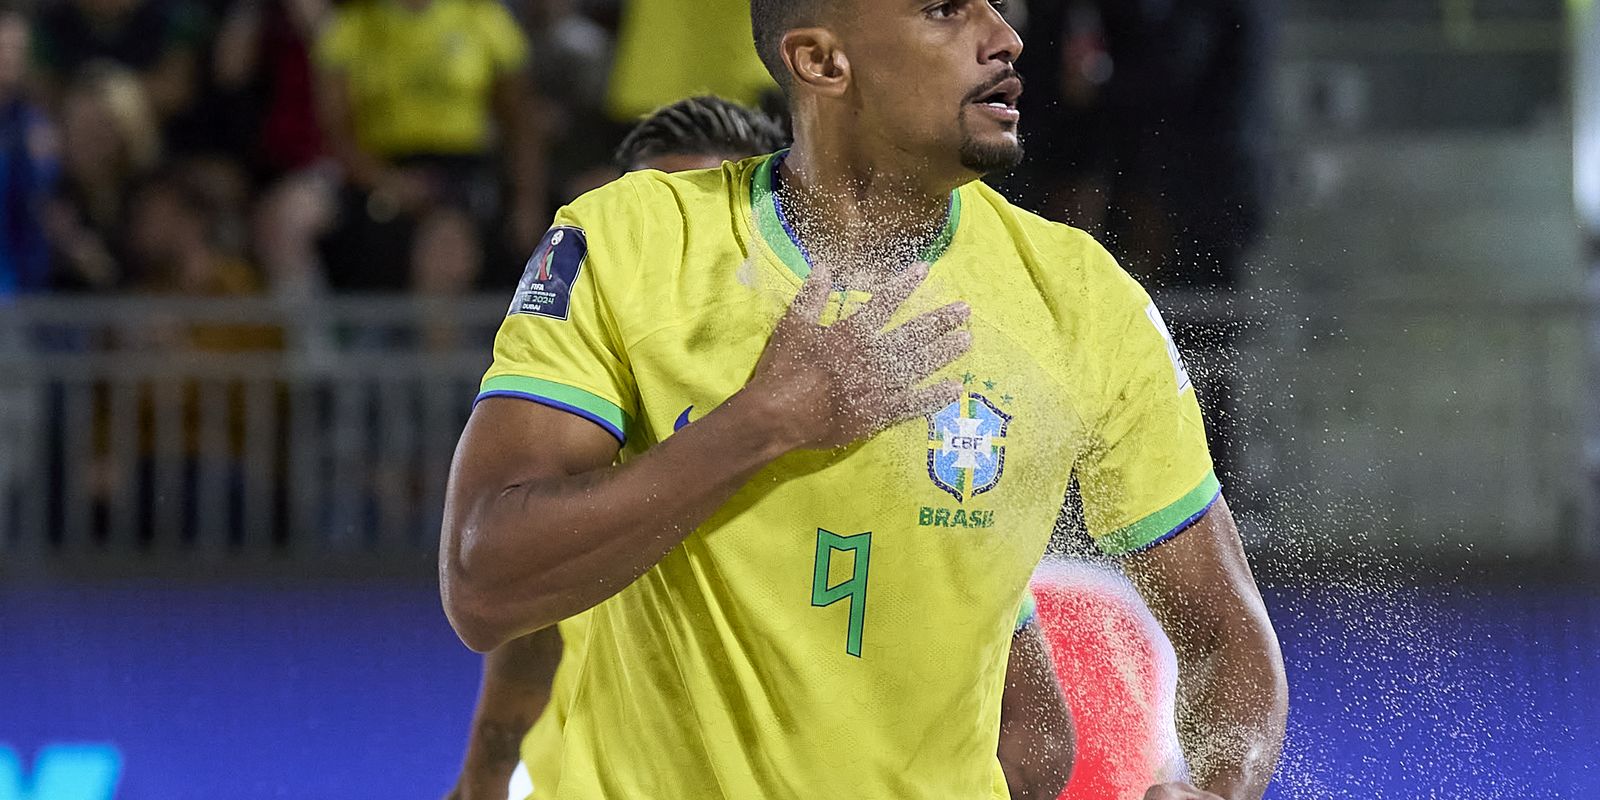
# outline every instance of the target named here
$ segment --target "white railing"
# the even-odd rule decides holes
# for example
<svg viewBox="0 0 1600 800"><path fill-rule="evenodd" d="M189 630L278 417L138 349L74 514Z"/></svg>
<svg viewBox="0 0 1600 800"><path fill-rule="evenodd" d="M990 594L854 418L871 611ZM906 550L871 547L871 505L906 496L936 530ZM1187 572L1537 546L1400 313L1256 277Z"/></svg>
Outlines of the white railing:
<svg viewBox="0 0 1600 800"><path fill-rule="evenodd" d="M504 297L442 300L364 297L300 301L66 297L22 300L0 307L0 575L92 565L135 572L161 564L333 566L345 571L394 566L426 571L436 542L447 467L505 309ZM1258 552L1298 558L1395 545L1445 555L1569 557L1596 553L1590 518L1594 483L1582 444L1600 410L1590 386L1594 309L1589 303L1321 302L1305 296L1255 297L1177 295L1158 298L1180 339L1198 329L1185 353L1214 425L1228 415L1228 492Z"/></svg>
<svg viewBox="0 0 1600 800"><path fill-rule="evenodd" d="M400 298L359 298L293 302L132 298L50 298L0 306L0 549L15 564L39 560L124 562L193 555L206 560L417 560L435 547L445 474L506 304L499 298L423 301Z"/></svg>

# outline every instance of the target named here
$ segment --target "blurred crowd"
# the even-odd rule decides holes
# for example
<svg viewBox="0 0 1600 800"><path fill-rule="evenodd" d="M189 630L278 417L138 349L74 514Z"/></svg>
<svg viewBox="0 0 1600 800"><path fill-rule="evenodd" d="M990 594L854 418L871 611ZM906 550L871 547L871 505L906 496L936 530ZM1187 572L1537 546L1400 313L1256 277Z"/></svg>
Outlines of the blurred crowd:
<svg viewBox="0 0 1600 800"><path fill-rule="evenodd" d="M33 0L3 0L0 25L0 296L45 292L146 292L217 296L383 290L445 295L508 288L555 206L616 176L609 153L636 117L688 94L709 91L781 114L781 102L748 43L747 0ZM1021 172L1000 180L1024 204L1102 235L1133 271L1158 284L1228 287L1237 283L1240 255L1258 231L1264 199L1262 86L1266 23L1258 0L1013 0L1009 8L1029 44L1021 66L1029 82L1025 124L1032 155Z"/></svg>
<svg viewBox="0 0 1600 800"><path fill-rule="evenodd" d="M708 92L784 117L782 99L749 42L748 0L31 0L0 0L0 352L23 339L6 330L6 299L29 294L271 298L283 326L215 319L187 324L135 314L34 331L40 353L289 351L313 360L336 338L361 360L377 352L420 354L488 343L430 317L413 330L387 318L335 333L302 300L366 291L435 298L508 292L556 207L618 175L611 154L636 119L684 97ZM467 410L437 372L405 371L406 385L312 371L277 385L283 373L214 372L213 362L170 362L168 371L84 375L41 372L38 385L0 396L0 438L31 444L0 448L0 530L12 525L34 452L52 487L38 518L57 536L77 512L100 539L123 517L140 542L170 528L186 543L198 534L206 497L224 497L214 514L237 537L251 496L282 514L312 507L307 530L376 531L395 498L427 498ZM1018 172L992 179L1019 204L1092 231L1147 285L1229 289L1240 283L1244 252L1259 232L1265 200L1265 0L1008 0L1007 12L1024 35L1024 131L1030 155ZM303 462L310 474L336 474L330 499L291 504L291 465ZM1215 431L1226 431L1226 396L1204 363L1190 363ZM1228 332L1176 323L1180 346L1224 348ZM1225 475L1230 458L1225 435L1212 445Z"/></svg>

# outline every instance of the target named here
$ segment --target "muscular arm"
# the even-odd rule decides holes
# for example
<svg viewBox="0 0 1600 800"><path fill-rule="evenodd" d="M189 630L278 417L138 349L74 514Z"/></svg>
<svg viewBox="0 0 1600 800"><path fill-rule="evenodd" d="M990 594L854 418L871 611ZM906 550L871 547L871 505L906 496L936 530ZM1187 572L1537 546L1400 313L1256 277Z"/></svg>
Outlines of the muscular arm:
<svg viewBox="0 0 1600 800"><path fill-rule="evenodd" d="M365 152L357 145L356 140L348 79L342 71L321 69L316 78L316 101L323 132L333 157L345 171L347 180L358 187L370 190L378 184L388 167L383 161Z"/></svg>
<svg viewBox="0 0 1600 800"><path fill-rule="evenodd" d="M1229 800L1259 800L1270 781L1282 747L1287 713L1287 685L1278 642L1245 556L1230 510L1221 499L1193 528L1148 551L1129 557L1123 566L1174 645L1179 665L1177 722L1179 735L1196 787ZM1188 797L1183 793L1161 794L1158 786L1148 797Z"/></svg>
<svg viewBox="0 0 1600 800"><path fill-rule="evenodd" d="M1035 621L1014 633L1008 660L1005 691L1003 695L999 755L1012 800L1052 800L1060 795L1070 776L1075 754L1075 736L1070 713L1058 683L1041 633Z"/></svg>
<svg viewBox="0 0 1600 800"><path fill-rule="evenodd" d="M463 768L450 800L470 800L502 797L519 760L520 743L527 732L539 718L550 698L551 685L561 658L562 638L553 626L502 645L485 656L483 679L471 726Z"/></svg>
<svg viewBox="0 0 1600 800"><path fill-rule="evenodd" d="M492 397L480 403L471 417L457 451L447 495L441 555L441 589L447 613L466 645L483 652L587 609L621 590L659 561L751 477L785 450L767 420L777 419L745 395L737 395L721 407L626 465L611 466L618 444L604 429L576 416L521 399Z"/></svg>
<svg viewBox="0 0 1600 800"><path fill-rule="evenodd" d="M833 286L830 271L819 265L778 324L748 384L711 413L625 464L612 466L618 443L599 426L573 415L521 399L492 397L478 404L458 446L447 491L440 551L441 596L449 619L467 646L482 652L581 612L617 593L656 564L763 467L790 450L839 448L951 402L959 390L954 380L919 389L920 382L967 350L971 335L955 329L966 322L968 309L959 303L926 313L889 332L881 328L927 275L923 266L894 277L853 317L826 327L819 323Z"/></svg>

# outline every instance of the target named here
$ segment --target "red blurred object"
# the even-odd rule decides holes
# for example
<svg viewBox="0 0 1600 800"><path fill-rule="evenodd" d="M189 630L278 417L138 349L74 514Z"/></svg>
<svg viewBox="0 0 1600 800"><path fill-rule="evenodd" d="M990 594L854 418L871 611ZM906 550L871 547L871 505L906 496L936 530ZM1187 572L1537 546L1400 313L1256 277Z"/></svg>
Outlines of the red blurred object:
<svg viewBox="0 0 1600 800"><path fill-rule="evenodd" d="M268 92L265 115L261 127L261 150L267 166L278 172L291 172L311 165L327 153L315 105L314 82L307 26L300 23L284 2L270 4L261 36L262 57L266 65Z"/></svg>
<svg viewBox="0 0 1600 800"><path fill-rule="evenodd" d="M1173 722L1177 664L1170 645L1150 612L1129 583L1118 574L1086 565L1046 565L1036 574L1033 585L1038 614L1063 691L1073 715L1077 738L1076 760L1070 780L1060 800L1138 800L1152 784L1176 778L1183 770Z"/></svg>

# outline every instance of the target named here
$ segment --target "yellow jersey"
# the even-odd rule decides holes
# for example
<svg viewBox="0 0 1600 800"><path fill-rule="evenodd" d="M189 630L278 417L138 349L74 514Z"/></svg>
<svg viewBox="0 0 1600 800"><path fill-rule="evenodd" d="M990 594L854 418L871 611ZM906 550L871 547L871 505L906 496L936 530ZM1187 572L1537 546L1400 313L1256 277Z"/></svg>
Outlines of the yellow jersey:
<svg viewBox="0 0 1600 800"><path fill-rule="evenodd" d="M318 68L341 76L348 84L355 139L364 151L388 157L415 155L485 155L494 135L492 91L496 80L509 72L522 69L528 58L528 44L517 23L499 0L431 0L425 8L413 11L397 0L356 0L337 7L315 44L314 57Z"/></svg>
<svg viewBox="0 0 1600 800"><path fill-rule="evenodd" d="M562 728L569 713L569 706L575 693L577 666L582 661L588 628L588 612L562 621L558 625L562 641L562 655L552 682L548 701L544 710L523 738L520 749L521 762L527 771L533 787L531 795L513 797L509 800L555 800L560 774ZM1025 597L1014 627L1019 632L1037 619L1037 603L1030 591Z"/></svg>
<svg viewBox="0 0 1600 800"><path fill-rule="evenodd" d="M1001 798L1008 796L996 754L1003 680L1013 624L1074 473L1080 484L1090 531L1102 549L1119 555L1149 547L1193 524L1219 497L1193 387L1147 294L1089 236L1018 209L976 181L951 193L945 229L924 250L931 274L900 311L897 322L959 299L971 304L972 348L945 372L966 387L958 402L840 451L791 453L773 462L644 576L588 613L586 642L573 663L561 737L558 799ZM700 173L632 173L564 207L530 260L499 334L480 397L519 397L585 417L617 437L621 462L636 458L743 387L809 268L771 187L776 157L764 156ZM834 318L860 302L837 294Z"/></svg>

